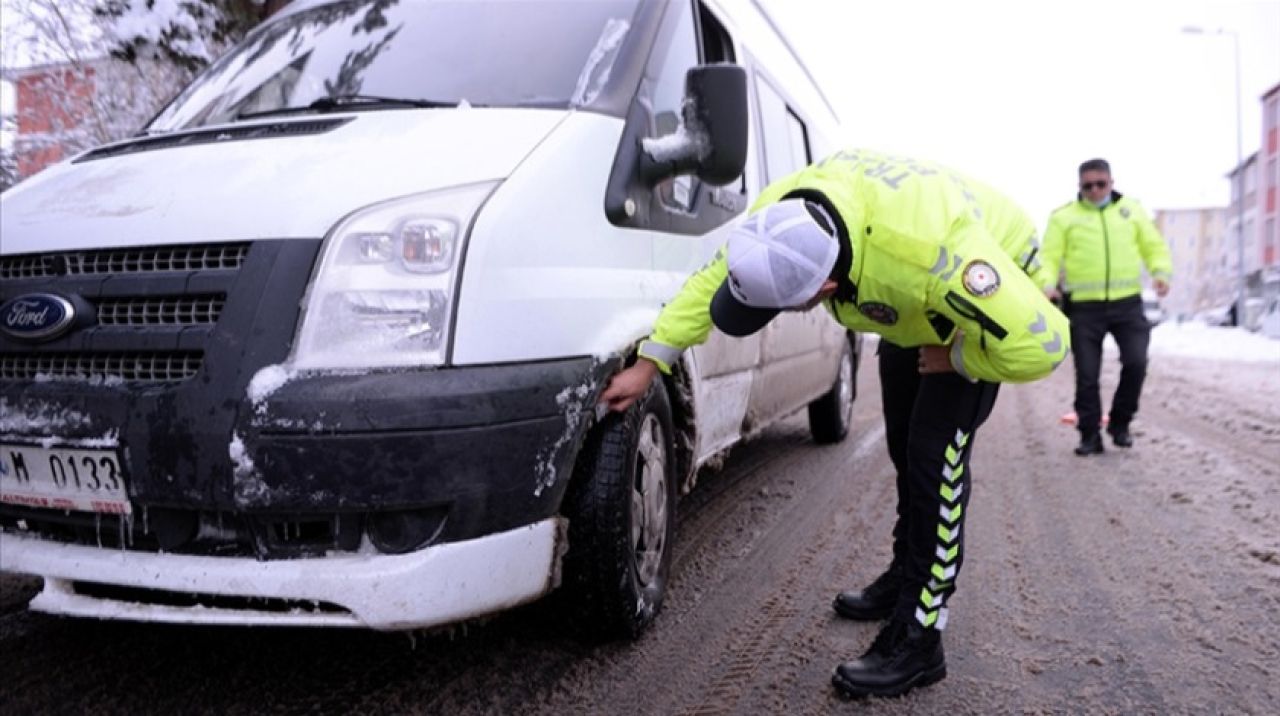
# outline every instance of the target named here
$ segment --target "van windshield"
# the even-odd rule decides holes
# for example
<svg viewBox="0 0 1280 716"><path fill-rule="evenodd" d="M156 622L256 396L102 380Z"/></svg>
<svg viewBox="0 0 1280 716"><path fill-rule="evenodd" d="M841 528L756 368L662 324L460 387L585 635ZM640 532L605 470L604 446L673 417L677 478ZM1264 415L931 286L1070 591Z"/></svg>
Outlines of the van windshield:
<svg viewBox="0 0 1280 716"><path fill-rule="evenodd" d="M277 113L464 105L481 106L557 107L588 106L601 93L640 0L503 0L481 3L464 0L363 0L325 4L290 14L258 28L190 84L147 126L147 132L164 132L230 122L246 117ZM379 102L341 101L359 97L383 99Z"/></svg>

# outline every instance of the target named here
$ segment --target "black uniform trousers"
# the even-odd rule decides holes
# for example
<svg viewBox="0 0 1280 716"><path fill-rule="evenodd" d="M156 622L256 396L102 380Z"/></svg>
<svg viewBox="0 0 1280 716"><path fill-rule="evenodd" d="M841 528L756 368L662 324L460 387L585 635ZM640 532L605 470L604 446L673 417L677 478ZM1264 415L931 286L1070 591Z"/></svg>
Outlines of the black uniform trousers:
<svg viewBox="0 0 1280 716"><path fill-rule="evenodd" d="M1138 410L1139 399L1145 378L1151 326L1144 313L1141 296L1114 301L1070 302L1069 312L1073 356L1076 379L1075 409L1078 417L1078 430L1083 434L1098 433L1101 417L1101 407L1099 383L1103 342L1106 334L1111 333L1118 346L1122 366L1119 381L1111 403L1110 424L1113 428L1126 428Z"/></svg>
<svg viewBox="0 0 1280 716"><path fill-rule="evenodd" d="M963 560L963 524L972 482L968 463L976 429L990 416L998 391L998 384L985 382L972 383L955 373L921 375L918 370L918 348L903 348L881 339L878 357L888 450L897 473L897 521L894 528L894 560L905 578L893 618L904 622L914 619L927 628L944 629L947 618L946 603L955 588L955 579Z"/></svg>

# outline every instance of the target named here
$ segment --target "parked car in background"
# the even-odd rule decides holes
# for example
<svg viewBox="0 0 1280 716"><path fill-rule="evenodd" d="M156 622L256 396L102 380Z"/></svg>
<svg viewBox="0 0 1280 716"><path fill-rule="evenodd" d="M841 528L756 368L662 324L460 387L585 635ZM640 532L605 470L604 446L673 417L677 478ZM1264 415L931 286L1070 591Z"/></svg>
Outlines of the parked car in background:
<svg viewBox="0 0 1280 716"><path fill-rule="evenodd" d="M1261 296L1250 296L1245 299L1244 304L1243 318L1240 323L1244 327L1248 330L1253 331L1259 331L1262 319L1268 307L1268 299Z"/></svg>
<svg viewBox="0 0 1280 716"><path fill-rule="evenodd" d="M1227 305L1217 306L1206 309L1199 312L1195 315L1195 320L1210 326L1229 326L1234 325L1234 313L1232 303Z"/></svg>
<svg viewBox="0 0 1280 716"><path fill-rule="evenodd" d="M832 151L839 123L822 92L758 4L724 0L531 0L515 4L299 0L261 26L204 72L134 138L91 150L40 174L0 196L0 569L44 578L31 609L58 614L165 622L418 628L457 622L540 598L563 583L577 620L605 636L635 637L655 619L667 590L678 494L691 488L701 467L768 425L804 409L816 442L839 442L848 432L861 342L820 312L787 312L758 335L733 341L719 334L691 351L624 416L596 410L597 396L612 372L632 358L665 300L722 245L728 229L764 185Z"/></svg>
<svg viewBox="0 0 1280 716"><path fill-rule="evenodd" d="M1268 337L1280 339L1280 298L1273 298L1269 303L1266 310L1262 315L1259 326L1259 331Z"/></svg>

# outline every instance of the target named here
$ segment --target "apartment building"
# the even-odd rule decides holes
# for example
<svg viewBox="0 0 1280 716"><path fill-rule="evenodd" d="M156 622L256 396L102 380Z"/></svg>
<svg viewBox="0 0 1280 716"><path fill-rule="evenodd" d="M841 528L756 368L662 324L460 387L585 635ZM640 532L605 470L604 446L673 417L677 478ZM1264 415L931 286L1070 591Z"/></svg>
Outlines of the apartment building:
<svg viewBox="0 0 1280 716"><path fill-rule="evenodd" d="M1161 302L1168 315L1190 317L1204 311L1230 304L1238 278L1236 272L1234 235L1228 232L1227 209L1223 207L1158 210L1154 217L1155 224L1168 243L1173 261L1174 277L1169 295Z"/></svg>
<svg viewBox="0 0 1280 716"><path fill-rule="evenodd" d="M1263 267L1280 267L1280 82L1265 93L1261 98L1263 122L1257 163L1259 191L1257 209L1257 238L1259 265Z"/></svg>

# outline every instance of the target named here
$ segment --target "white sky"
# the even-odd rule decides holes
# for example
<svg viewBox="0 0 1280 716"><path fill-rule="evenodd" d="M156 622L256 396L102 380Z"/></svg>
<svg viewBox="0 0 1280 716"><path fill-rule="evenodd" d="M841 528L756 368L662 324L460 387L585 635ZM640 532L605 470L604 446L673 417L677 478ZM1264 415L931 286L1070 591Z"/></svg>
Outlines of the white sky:
<svg viewBox="0 0 1280 716"><path fill-rule="evenodd" d="M1137 198L1150 209L1225 205L1230 194L1226 173L1237 163L1233 42L1230 35L1188 35L1179 31L1185 25L1238 30L1241 59L1244 157L1260 146L1261 93L1280 82L1280 0L761 0L785 29L841 113L849 144L892 150L944 162L997 186L1022 204L1042 226L1053 208L1074 197L1077 165L1084 159L1100 155L1111 161L1119 190ZM12 12L0 14L6 56L15 51ZM0 104L11 108L12 96L0 96Z"/></svg>
<svg viewBox="0 0 1280 716"><path fill-rule="evenodd" d="M762 0L792 40L842 116L849 144L886 149L940 161L993 184L1021 203L1043 227L1052 208L1074 198L1078 163L1098 155L1111 161L1117 189L1138 199L1149 209L1226 205L1230 186L1225 176L1236 164L1235 68L1231 36L1182 34L1185 25L1238 30L1241 58L1244 157L1260 147L1262 93L1280 82L1280 0L964 0Z"/></svg>

